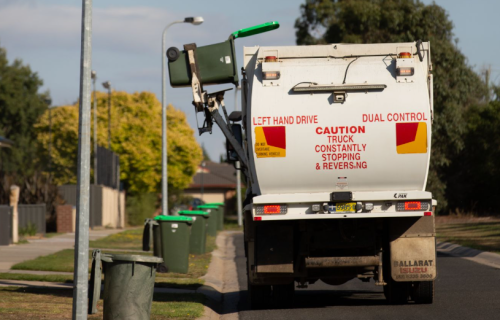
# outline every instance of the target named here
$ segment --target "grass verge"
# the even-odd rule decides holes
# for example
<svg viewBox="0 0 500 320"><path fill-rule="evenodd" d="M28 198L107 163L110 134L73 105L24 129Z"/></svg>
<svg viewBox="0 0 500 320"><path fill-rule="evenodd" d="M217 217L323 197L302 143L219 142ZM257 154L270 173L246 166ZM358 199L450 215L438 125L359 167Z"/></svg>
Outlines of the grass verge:
<svg viewBox="0 0 500 320"><path fill-rule="evenodd" d="M67 272L74 272L74 249L66 249L49 255L43 256L30 260L22 262L12 266L11 270L29 270L44 271ZM134 252L115 252L105 250L104 253L129 254L138 254L151 255L151 253L146 252L142 253ZM91 263L92 251L89 250L89 268L91 267Z"/></svg>
<svg viewBox="0 0 500 320"><path fill-rule="evenodd" d="M21 319L25 320L46 319L67 319L71 318L72 308L72 298L73 294L72 290L64 289L35 288L4 287L0 289L0 312L2 320L6 320ZM151 314L151 319L195 319L203 315L206 298L200 294L177 294L155 293L153 299ZM100 300L98 304L99 313L93 315L89 315L87 319L102 319L103 300Z"/></svg>
<svg viewBox="0 0 500 320"><path fill-rule="evenodd" d="M113 234L103 238L89 242L89 246L92 248L111 249L119 249L138 250L142 250L142 239L143 229L141 228L123 231L119 233Z"/></svg>
<svg viewBox="0 0 500 320"><path fill-rule="evenodd" d="M494 252L500 254L500 222L496 221L496 222L463 223L438 224L436 227L437 235L437 240L445 242L449 242L484 251Z"/></svg>
<svg viewBox="0 0 500 320"><path fill-rule="evenodd" d="M238 221L234 219L225 219L224 224L224 230L227 231L241 231L244 229L238 225Z"/></svg>

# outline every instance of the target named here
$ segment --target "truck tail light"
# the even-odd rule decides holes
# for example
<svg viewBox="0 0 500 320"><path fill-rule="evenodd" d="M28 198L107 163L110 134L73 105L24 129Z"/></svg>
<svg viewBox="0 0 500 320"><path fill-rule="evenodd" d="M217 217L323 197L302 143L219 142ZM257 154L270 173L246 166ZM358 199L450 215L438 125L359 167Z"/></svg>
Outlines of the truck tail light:
<svg viewBox="0 0 500 320"><path fill-rule="evenodd" d="M282 214L286 214L287 212L287 205L282 204L280 205L271 205L257 206L256 209L256 214L259 215L265 215Z"/></svg>
<svg viewBox="0 0 500 320"><path fill-rule="evenodd" d="M399 52L398 58L402 59L407 58L412 58L412 54L409 52L401 52L400 54Z"/></svg>
<svg viewBox="0 0 500 320"><path fill-rule="evenodd" d="M278 60L276 56L266 56L265 58L265 62L277 62Z"/></svg>
<svg viewBox="0 0 500 320"><path fill-rule="evenodd" d="M410 76L414 75L414 68L412 67L401 67L397 68L397 75L400 76Z"/></svg>
<svg viewBox="0 0 500 320"><path fill-rule="evenodd" d="M429 204L428 202L416 201L406 201L404 202L398 202L396 207L397 211L425 211L429 209Z"/></svg>
<svg viewBox="0 0 500 320"><path fill-rule="evenodd" d="M280 72L278 71L267 71L262 73L263 75L263 80L276 80L280 79Z"/></svg>

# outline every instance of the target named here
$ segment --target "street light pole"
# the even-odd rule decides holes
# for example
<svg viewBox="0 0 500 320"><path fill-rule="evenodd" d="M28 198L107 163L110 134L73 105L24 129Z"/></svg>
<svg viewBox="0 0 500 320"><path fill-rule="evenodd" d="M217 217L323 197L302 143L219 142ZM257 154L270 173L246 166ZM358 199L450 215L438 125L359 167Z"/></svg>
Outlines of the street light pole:
<svg viewBox="0 0 500 320"><path fill-rule="evenodd" d="M82 0L81 48L80 79L80 90L78 144L77 190L77 212L74 257L74 282L72 316L73 320L87 320L88 281L89 239L89 196L90 174L90 136L91 132L90 128L91 102L91 68L92 45L91 41L92 35L92 0Z"/></svg>
<svg viewBox="0 0 500 320"><path fill-rule="evenodd" d="M96 75L96 71L93 70L91 73L91 77L93 81L93 102L94 124L94 135L93 133L94 139L94 184L97 185L97 138L97 110L96 89L96 81L97 77Z"/></svg>
<svg viewBox="0 0 500 320"><path fill-rule="evenodd" d="M111 85L109 81L107 81L102 84L104 88L108 90L108 149L111 150L111 127L110 123L111 117Z"/></svg>
<svg viewBox="0 0 500 320"><path fill-rule="evenodd" d="M175 24L180 23L190 23L194 25L200 25L204 21L202 17L187 17L183 20L178 20L171 23L166 26L163 31L162 36L162 50L161 54L162 60L162 215L168 215L168 186L167 163L167 119L166 82L166 33L169 27Z"/></svg>

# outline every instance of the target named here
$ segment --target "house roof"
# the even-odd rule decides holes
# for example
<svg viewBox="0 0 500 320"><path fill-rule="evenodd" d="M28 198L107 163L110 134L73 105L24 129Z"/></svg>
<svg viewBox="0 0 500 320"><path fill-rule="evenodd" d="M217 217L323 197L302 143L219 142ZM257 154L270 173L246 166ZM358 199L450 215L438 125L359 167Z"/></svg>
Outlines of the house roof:
<svg viewBox="0 0 500 320"><path fill-rule="evenodd" d="M196 174L193 178L193 180L189 187L190 188L200 188L203 181L204 188L223 188L232 189L236 187L236 171L232 165L225 163L217 163L209 161L205 161L205 167L199 166Z"/></svg>

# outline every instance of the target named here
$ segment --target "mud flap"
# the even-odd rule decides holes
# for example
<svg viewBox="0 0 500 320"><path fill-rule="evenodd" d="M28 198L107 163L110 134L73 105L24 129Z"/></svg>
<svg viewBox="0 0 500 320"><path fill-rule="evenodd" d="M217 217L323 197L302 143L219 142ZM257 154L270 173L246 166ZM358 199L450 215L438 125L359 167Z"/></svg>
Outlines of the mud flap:
<svg viewBox="0 0 500 320"><path fill-rule="evenodd" d="M435 279L437 274L436 263L436 254L435 237L409 237L405 238L399 238L391 242L390 246L391 274L393 280L398 282L417 281L431 281Z"/></svg>

